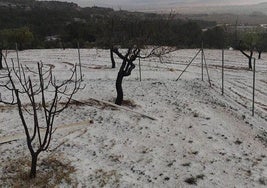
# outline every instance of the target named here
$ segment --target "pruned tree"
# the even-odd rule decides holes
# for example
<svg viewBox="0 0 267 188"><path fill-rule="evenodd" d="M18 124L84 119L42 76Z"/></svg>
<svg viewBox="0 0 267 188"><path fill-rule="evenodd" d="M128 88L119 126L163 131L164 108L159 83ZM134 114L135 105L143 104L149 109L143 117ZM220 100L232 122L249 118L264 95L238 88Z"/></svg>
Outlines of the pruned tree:
<svg viewBox="0 0 267 188"><path fill-rule="evenodd" d="M136 47L130 47L132 48L128 48L128 49L125 55L124 55L120 52L119 52L118 48L114 48L113 51L121 60L122 58L122 63L117 76L116 83L117 98L116 99L115 104L120 105L122 104L123 99L123 95L122 82L124 77L129 76L130 76L132 71L135 67L135 64L133 63L139 55L140 51L140 49Z"/></svg>
<svg viewBox="0 0 267 188"><path fill-rule="evenodd" d="M167 37L169 40L165 40L166 36L171 36L167 31L171 31L172 36L176 36L177 34L178 25L180 25L178 20L174 20L175 15L174 17L171 13L167 19L163 19L151 21L145 20L139 20L134 17L127 19L118 19L112 16L107 24L107 28L106 41L109 47L110 51L110 55L112 66L112 68L115 68L114 54L116 54L122 61L117 77L116 81L116 85L117 97L115 102L117 105L121 105L123 101L123 95L122 82L124 77L130 76L132 71L135 67L134 61L138 58L142 59L149 58L153 56L159 58L162 63L163 59L162 58L164 54L170 53L169 47L166 48L162 46L170 46L170 44L176 45L173 37ZM153 45L157 46L151 49L151 46L150 46L148 50L144 50L146 55L141 56L140 51L146 48L146 45ZM124 54L119 51L119 47L127 49ZM195 24L188 24L191 25L187 28L195 28L191 26ZM163 33L166 35L163 38Z"/></svg>
<svg viewBox="0 0 267 188"><path fill-rule="evenodd" d="M145 52L143 56L139 55L141 50L139 47L135 46L127 49L127 51L124 56L121 52L120 52L118 48L114 47L113 49L113 53L115 53L121 60L122 58L122 63L117 76L116 83L117 98L116 99L115 104L120 105L122 104L123 100L123 95L122 82L124 77L129 76L130 76L132 71L135 67L134 61L138 58L143 59L145 59L153 57L159 58L159 60L162 64L163 60L163 56L177 50L177 48L175 47L166 47L158 46L148 50L146 54Z"/></svg>
<svg viewBox="0 0 267 188"><path fill-rule="evenodd" d="M64 110L68 107L72 98L79 90L83 88L81 84L82 78L83 77L81 72L80 65L75 65L72 67L70 76L66 79L60 82L53 73L52 67L48 68L41 62L37 63L37 69L35 72L33 69L21 64L18 60L16 64L11 58L11 67L4 56L5 64L7 68L3 74L1 84L1 88L12 93L8 96L1 96L0 101L6 104L17 105L20 119L26 136L27 146L31 155L31 167L29 177L34 179L36 176L36 170L38 157L41 152L48 150L53 134L55 130L54 125L55 118Z"/></svg>

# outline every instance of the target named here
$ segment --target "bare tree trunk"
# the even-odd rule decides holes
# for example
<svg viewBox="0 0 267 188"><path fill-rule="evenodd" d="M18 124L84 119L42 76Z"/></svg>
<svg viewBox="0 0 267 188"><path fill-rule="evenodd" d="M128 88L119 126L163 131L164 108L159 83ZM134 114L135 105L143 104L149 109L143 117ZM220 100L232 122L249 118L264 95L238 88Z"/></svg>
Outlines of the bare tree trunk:
<svg viewBox="0 0 267 188"><path fill-rule="evenodd" d="M244 50L240 49L238 50L249 59L248 66L249 64L249 69L252 70L252 64L253 50L250 50L250 54L247 54Z"/></svg>
<svg viewBox="0 0 267 188"><path fill-rule="evenodd" d="M249 61L249 69L252 70L252 60L253 54L253 50L250 50Z"/></svg>
<svg viewBox="0 0 267 188"><path fill-rule="evenodd" d="M126 54L127 55L123 55L117 50L119 49L113 49L113 52L120 57L123 61L121 65L120 69L117 76L116 85L117 97L115 103L115 104L120 105L121 105L123 100L123 96L122 83L123 77L132 75L131 74L131 72L135 67L135 65L133 63L136 59L140 52L140 49L138 48L129 48Z"/></svg>
<svg viewBox="0 0 267 188"><path fill-rule="evenodd" d="M122 85L123 77L124 77L122 72L120 71L119 70L116 82L116 86L117 96L115 103L115 104L120 105L122 104L123 98L123 92Z"/></svg>
<svg viewBox="0 0 267 188"><path fill-rule="evenodd" d="M113 47L111 47L110 50L110 54L112 66L112 68L115 68L116 66L113 53Z"/></svg>
<svg viewBox="0 0 267 188"><path fill-rule="evenodd" d="M32 179L36 177L36 172L37 164L38 154L36 153L32 153L31 156L32 160L31 163L30 178L31 179Z"/></svg>
<svg viewBox="0 0 267 188"><path fill-rule="evenodd" d="M252 70L252 56L250 56L249 59L249 69Z"/></svg>
<svg viewBox="0 0 267 188"><path fill-rule="evenodd" d="M262 51L258 51L258 59L262 59L261 58Z"/></svg>

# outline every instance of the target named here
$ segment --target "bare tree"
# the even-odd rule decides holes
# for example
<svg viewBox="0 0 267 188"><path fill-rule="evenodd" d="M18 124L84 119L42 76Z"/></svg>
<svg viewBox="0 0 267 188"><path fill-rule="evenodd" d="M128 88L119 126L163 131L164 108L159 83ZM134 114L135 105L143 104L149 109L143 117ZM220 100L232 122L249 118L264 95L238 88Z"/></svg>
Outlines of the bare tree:
<svg viewBox="0 0 267 188"><path fill-rule="evenodd" d="M115 104L120 105L122 104L123 98L122 82L124 77L126 76L130 76L132 71L135 67L134 62L138 56L140 52L140 49L136 47L132 47L128 49L125 55L119 52L118 48L114 48L113 51L117 56L123 60L117 76L116 83L117 97L115 103Z"/></svg>
<svg viewBox="0 0 267 188"><path fill-rule="evenodd" d="M82 73L81 74L80 64L72 67L70 76L65 80L61 81L57 80L52 71L52 67L46 69L43 62L37 63L37 71L34 71L28 67L23 65L19 62L15 64L11 58L11 66L9 66L5 58L4 59L7 68L6 71L2 77L1 87L11 92L11 97L0 97L0 101L7 104L17 105L19 114L25 133L27 141L27 145L31 155L31 163L30 178L36 178L36 171L38 155L42 152L48 150L55 129L53 125L57 115L67 108L74 94L75 94L81 89Z"/></svg>
<svg viewBox="0 0 267 188"><path fill-rule="evenodd" d="M160 62L163 62L163 56L177 50L176 48L168 47L155 47L146 54L147 55L141 56L140 53L140 48L135 46L136 47L129 47L127 51L125 55L124 56L121 52L120 53L118 48L114 47L112 51L121 59L122 59L122 63L117 76L116 83L117 98L116 99L115 104L120 105L122 104L123 100L123 95L122 82L124 77L126 76L130 76L132 71L135 67L134 61L138 58L143 59L154 57L155 57L159 58Z"/></svg>

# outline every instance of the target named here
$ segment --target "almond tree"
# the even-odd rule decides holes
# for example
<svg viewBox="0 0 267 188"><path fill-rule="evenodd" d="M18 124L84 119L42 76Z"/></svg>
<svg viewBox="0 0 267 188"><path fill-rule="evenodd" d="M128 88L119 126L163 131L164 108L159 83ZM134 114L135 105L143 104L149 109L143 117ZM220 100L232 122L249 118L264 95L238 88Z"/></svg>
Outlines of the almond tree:
<svg viewBox="0 0 267 188"><path fill-rule="evenodd" d="M140 49L136 47L130 47L132 48L128 48L128 49L125 55L124 55L120 52L119 52L118 48L113 48L113 52L120 58L123 60L117 76L116 83L117 97L115 103L115 104L120 105L122 104L123 98L122 82L124 77L126 76L130 76L132 71L135 67L134 62L138 56L140 52Z"/></svg>
<svg viewBox="0 0 267 188"><path fill-rule="evenodd" d="M134 61L138 58L143 59L154 57L155 57L159 58L160 62L164 61L162 60L163 56L177 50L176 48L170 47L166 47L158 46L160 47L155 47L146 54L147 55L142 56L140 55L140 51L141 51L139 47L133 46L135 47L130 47L125 54L125 55L122 54L117 47L112 47L112 52L116 54L121 60L122 58L122 63L117 76L116 83L117 98L116 99L115 104L120 105L122 104L123 100L123 95L122 82L124 77L129 76L130 76L132 71L135 67Z"/></svg>
<svg viewBox="0 0 267 188"><path fill-rule="evenodd" d="M1 88L7 90L12 94L8 97L0 97L0 101L6 104L17 105L19 116L26 136L27 146L31 155L31 163L30 178L36 178L36 170L38 157L41 152L48 150L55 129L53 125L56 117L64 110L67 108L74 94L76 94L81 88L82 75L80 67L82 65L73 65L70 75L66 80L60 81L53 75L52 67L46 69L42 61L36 64L38 70L35 71L26 66L22 65L19 61L15 64L13 60L11 60L11 66L9 66L5 58L4 59L7 68L6 71L2 77Z"/></svg>

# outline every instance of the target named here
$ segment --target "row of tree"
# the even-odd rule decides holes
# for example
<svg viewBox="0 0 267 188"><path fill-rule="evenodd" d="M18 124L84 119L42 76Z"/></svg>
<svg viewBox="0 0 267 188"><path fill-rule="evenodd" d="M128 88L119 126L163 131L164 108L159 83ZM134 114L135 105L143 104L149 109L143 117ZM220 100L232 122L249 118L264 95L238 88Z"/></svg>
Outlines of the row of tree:
<svg viewBox="0 0 267 188"><path fill-rule="evenodd" d="M111 18L102 23L92 21L87 23L76 22L70 23L64 26L64 32L54 35L52 40L48 40L46 36L41 36L37 33L33 32L31 28L26 26L18 28L6 29L0 30L0 39L5 48L13 48L16 41L19 45L20 49L33 48L68 47L75 47L78 40L82 47L96 46L105 48L109 48L111 44L113 44L124 46L128 46L136 42L142 45L153 45L176 46L187 48L196 47L200 45L202 31L199 25L195 22L191 21L169 20L127 20Z"/></svg>
<svg viewBox="0 0 267 188"><path fill-rule="evenodd" d="M115 45L119 45L123 47L128 47L134 45L140 45L175 46L181 48L191 48L200 47L202 40L206 48L214 48L231 47L238 49L259 52L259 58L261 57L261 53L267 50L267 33L239 33L238 36L234 33L227 33L223 27L214 27L206 31L202 31L200 25L192 21L170 20L163 19L151 20L134 20L109 18L105 22L98 23L92 21L92 22L85 23L77 22L70 23L64 27L64 33L61 35L57 35L51 40L43 38L36 38L36 33L32 32L30 28L25 26L24 27L0 30L0 46L6 49L15 48L14 44L17 43L19 49L36 48L57 48L76 47L77 41L79 41L82 47L99 46L97 47L109 48Z"/></svg>
<svg viewBox="0 0 267 188"><path fill-rule="evenodd" d="M252 59L257 51L258 55L258 59L261 59L261 56L262 52L266 52L267 50L267 33L263 32L230 32L226 32L226 29L223 27L215 27L211 29L209 29L205 32L203 32L203 40L206 48L218 48L216 49L231 47L235 49L240 51L244 56L248 58L248 63L249 69L252 69Z"/></svg>
<svg viewBox="0 0 267 188"><path fill-rule="evenodd" d="M249 69L252 69L252 60L255 51L258 52L258 59L261 59L261 53L267 51L267 33L243 33L238 39L235 44L235 48L239 50L242 54L248 58L248 63Z"/></svg>
<svg viewBox="0 0 267 188"><path fill-rule="evenodd" d="M184 20L179 19L179 16L166 14L165 15L146 13L120 11L116 11L107 8L93 7L81 8L74 4L50 1L37 1L32 0L28 1L12 1L12 6L0 6L0 42L3 41L5 48L14 48L14 39L19 44L23 41L23 45L18 45L22 48L42 48L75 47L78 40L81 47L92 46L97 46L109 48L111 42L124 46L128 46L133 41L139 40L139 43L155 45L168 45L186 47L194 47L200 44L201 29L210 26L215 26L215 22L196 21ZM55 36L52 40L48 40L49 36Z"/></svg>

